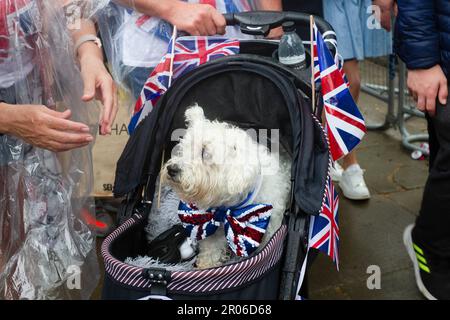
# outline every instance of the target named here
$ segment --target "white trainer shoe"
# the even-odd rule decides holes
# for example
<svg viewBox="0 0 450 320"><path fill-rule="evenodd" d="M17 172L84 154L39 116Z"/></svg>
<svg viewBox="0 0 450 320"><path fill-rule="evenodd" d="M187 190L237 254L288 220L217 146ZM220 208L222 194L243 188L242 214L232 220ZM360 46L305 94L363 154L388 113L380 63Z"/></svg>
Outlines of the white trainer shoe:
<svg viewBox="0 0 450 320"><path fill-rule="evenodd" d="M341 180L344 170L340 165L338 162L334 162L333 166L331 167L330 174L333 182L338 182Z"/></svg>
<svg viewBox="0 0 450 320"><path fill-rule="evenodd" d="M342 173L342 177L339 183L339 185L345 197L352 200L363 200L370 199L370 193L365 182L364 177L364 170L362 170L358 164L354 164L349 167Z"/></svg>

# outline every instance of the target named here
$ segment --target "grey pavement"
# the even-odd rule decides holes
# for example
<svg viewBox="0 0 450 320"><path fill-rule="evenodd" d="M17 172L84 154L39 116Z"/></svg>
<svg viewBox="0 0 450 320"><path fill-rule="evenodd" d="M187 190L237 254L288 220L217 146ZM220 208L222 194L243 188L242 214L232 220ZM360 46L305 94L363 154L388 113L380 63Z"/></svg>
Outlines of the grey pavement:
<svg viewBox="0 0 450 320"><path fill-rule="evenodd" d="M409 224L414 222L419 210L427 174L427 161L416 161L411 158L411 152L404 149L401 144L399 133L392 128L384 132L370 131L357 151L361 166L366 170L365 175L372 197L369 201L357 202L348 200L341 196L340 209L340 269L338 273L331 261L322 254L318 255L309 272L310 299L423 299L416 288L413 271L402 241L403 230ZM387 106L378 100L363 94L359 104L368 122L380 120ZM368 289L367 282L369 275L366 270L372 265L379 266L381 273L381 289ZM407 126L418 132L426 131L425 120L413 119Z"/></svg>

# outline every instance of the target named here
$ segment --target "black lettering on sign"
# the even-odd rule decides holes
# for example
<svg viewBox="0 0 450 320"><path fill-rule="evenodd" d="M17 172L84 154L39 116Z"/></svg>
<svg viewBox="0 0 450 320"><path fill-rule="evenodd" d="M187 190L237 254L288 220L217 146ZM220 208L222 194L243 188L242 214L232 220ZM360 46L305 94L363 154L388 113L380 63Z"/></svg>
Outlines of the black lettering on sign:
<svg viewBox="0 0 450 320"><path fill-rule="evenodd" d="M117 135L118 129L118 125L116 122L111 128L111 134L115 133L113 134Z"/></svg>
<svg viewBox="0 0 450 320"><path fill-rule="evenodd" d="M113 189L113 185L111 184L103 184L103 190L107 192L111 192Z"/></svg>
<svg viewBox="0 0 450 320"><path fill-rule="evenodd" d="M123 132L124 133L128 135L128 128L126 124L124 123L123 123L119 133L120 136Z"/></svg>
<svg viewBox="0 0 450 320"><path fill-rule="evenodd" d="M116 122L111 128L111 135L120 135L124 134L129 135L128 128L127 124L123 122L119 129L119 126ZM99 128L99 135L100 133L100 126Z"/></svg>

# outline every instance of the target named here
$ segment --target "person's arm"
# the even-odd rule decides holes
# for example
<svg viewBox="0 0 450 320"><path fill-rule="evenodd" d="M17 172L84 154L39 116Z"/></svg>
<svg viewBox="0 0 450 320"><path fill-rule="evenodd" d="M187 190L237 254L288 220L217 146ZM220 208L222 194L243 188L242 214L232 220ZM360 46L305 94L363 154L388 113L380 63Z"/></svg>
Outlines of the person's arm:
<svg viewBox="0 0 450 320"><path fill-rule="evenodd" d="M256 6L257 10L276 11L282 11L283 7L282 6L282 1L280 0L256 0Z"/></svg>
<svg viewBox="0 0 450 320"><path fill-rule="evenodd" d="M396 2L396 0L372 0L373 5L377 6L378 7L380 11L379 10L380 17L377 17L379 20L382 27L388 31L391 31L391 16L393 11L396 16L397 14L398 8Z"/></svg>
<svg viewBox="0 0 450 320"><path fill-rule="evenodd" d="M438 97L441 104L446 105L448 94L448 88L447 79L440 66L440 54L439 35L436 18L437 14L434 0L403 0L398 2L398 13L396 25L396 42L395 44L396 52L406 64L408 69L408 87L411 93L417 102L418 109L427 113L432 116L435 114L436 100Z"/></svg>
<svg viewBox="0 0 450 320"><path fill-rule="evenodd" d="M282 0L256 0L256 8L257 10L270 11L283 11ZM267 38L272 39L280 39L283 34L282 26L278 28L272 29L267 37Z"/></svg>
<svg viewBox="0 0 450 320"><path fill-rule="evenodd" d="M57 152L65 151L86 146L93 141L93 137L89 133L89 127L84 124L75 122L68 120L71 115L70 109L63 112L53 111L45 106L33 105L13 105L5 103L0 103L0 134L6 134L16 136L30 144L35 146Z"/></svg>
<svg viewBox="0 0 450 320"><path fill-rule="evenodd" d="M135 9L140 12L150 16L158 17L176 26L180 30L196 36L203 35L213 35L225 33L226 22L222 14L210 5L206 4L187 3L183 1L177 0L113 0L117 3Z"/></svg>
<svg viewBox="0 0 450 320"><path fill-rule="evenodd" d="M92 41L87 41L79 46L76 53L81 68L81 72L84 84L84 93L82 97L83 101L90 101L97 98L103 105L102 115L100 121L100 134L111 134L111 128L118 110L118 99L116 86L110 74L106 68L103 61L103 54L101 49L97 44ZM80 38L86 35L96 36L96 29L94 23L89 20L81 20L79 29L72 30L73 43L77 43Z"/></svg>

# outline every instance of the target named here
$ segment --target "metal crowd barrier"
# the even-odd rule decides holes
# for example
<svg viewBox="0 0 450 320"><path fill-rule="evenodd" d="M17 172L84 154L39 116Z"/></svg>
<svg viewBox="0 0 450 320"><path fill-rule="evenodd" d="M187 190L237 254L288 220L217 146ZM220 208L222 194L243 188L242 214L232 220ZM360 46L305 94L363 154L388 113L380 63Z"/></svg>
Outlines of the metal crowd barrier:
<svg viewBox="0 0 450 320"><path fill-rule="evenodd" d="M370 123L366 125L369 130L385 130L391 127L398 129L401 135L403 146L409 150L414 151L420 151L425 155L429 154L428 148L424 148L418 143L428 141L428 134L415 133L409 132L406 126L407 121L416 117L425 118L424 114L416 109L414 101L407 90L406 81L407 70L405 64L393 54L386 57L372 59L368 59L361 63L362 77L362 83L361 87L362 91L387 103L387 112L383 123Z"/></svg>

